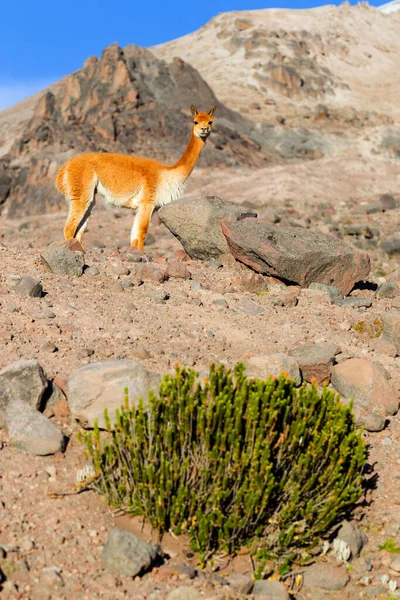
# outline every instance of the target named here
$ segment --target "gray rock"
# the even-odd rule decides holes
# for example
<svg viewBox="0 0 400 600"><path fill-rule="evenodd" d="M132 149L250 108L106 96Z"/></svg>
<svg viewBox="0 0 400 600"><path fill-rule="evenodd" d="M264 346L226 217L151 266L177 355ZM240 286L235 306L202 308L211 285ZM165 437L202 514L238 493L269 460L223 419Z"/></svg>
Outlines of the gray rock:
<svg viewBox="0 0 400 600"><path fill-rule="evenodd" d="M65 450L66 439L61 431L45 416L19 399L15 399L7 407L5 414L5 423L9 439L13 446L24 453L43 456L56 453Z"/></svg>
<svg viewBox="0 0 400 600"><path fill-rule="evenodd" d="M360 530L357 526L353 524L348 521L344 521L341 526L338 533L337 537L342 540L347 544L350 549L352 558L356 558L360 555L361 551L368 541L366 534Z"/></svg>
<svg viewBox="0 0 400 600"><path fill-rule="evenodd" d="M387 592L389 591L381 586L372 586L367 588L366 588L363 593L364 596L369 596L377 598L383 598L387 597Z"/></svg>
<svg viewBox="0 0 400 600"><path fill-rule="evenodd" d="M391 382L389 373L379 363L357 358L352 358L332 367L331 382L337 391L346 398L352 398L357 401L366 411L376 413L382 416L397 414L399 404L397 391Z"/></svg>
<svg viewBox="0 0 400 600"><path fill-rule="evenodd" d="M382 212L396 208L397 204L396 199L392 195L388 194L384 194L377 202L368 204L364 209L367 214L372 214Z"/></svg>
<svg viewBox="0 0 400 600"><path fill-rule="evenodd" d="M357 427L362 427L366 430L370 432L377 432L381 431L385 428L386 420L383 416L373 412L366 411L358 401L354 401L353 408L354 420Z"/></svg>
<svg viewBox="0 0 400 600"><path fill-rule="evenodd" d="M350 578L345 568L332 566L326 563L316 563L305 570L303 578L303 584L304 588L319 588L327 590L340 590L346 586Z"/></svg>
<svg viewBox="0 0 400 600"><path fill-rule="evenodd" d="M104 546L103 551L103 559L107 570L117 575L134 577L144 572L150 568L152 564L161 554L161 548L157 545L149 544L141 540L135 535L117 528L114 528L111 532L108 540Z"/></svg>
<svg viewBox="0 0 400 600"><path fill-rule="evenodd" d="M225 579L233 589L239 593L244 594L250 594L253 588L254 583L251 577L247 575L233 572Z"/></svg>
<svg viewBox="0 0 400 600"><path fill-rule="evenodd" d="M382 240L381 245L381 249L385 252L390 255L396 255L400 254L400 234L397 233L393 235L386 238Z"/></svg>
<svg viewBox="0 0 400 600"><path fill-rule="evenodd" d="M391 310L382 314L382 318L383 328L382 333L382 337L392 343L396 346L398 352L400 352L400 310Z"/></svg>
<svg viewBox="0 0 400 600"><path fill-rule="evenodd" d="M0 422L1 420L1 412L16 398L37 409L41 408L42 400L48 384L47 380L42 368L37 361L33 360L22 360L12 363L0 371Z"/></svg>
<svg viewBox="0 0 400 600"><path fill-rule="evenodd" d="M200 592L195 588L188 586L180 586L172 591L167 595L166 600L200 600L201 598Z"/></svg>
<svg viewBox="0 0 400 600"><path fill-rule="evenodd" d="M78 277L82 275L85 262L83 252L78 250L74 250L67 246L63 243L61 246L59 242L54 242L48 245L41 255L41 259L43 264L54 273L59 275L63 275L71 277Z"/></svg>
<svg viewBox="0 0 400 600"><path fill-rule="evenodd" d="M395 555L397 556L394 556L390 564L390 569L391 569L397 572L400 572L400 555Z"/></svg>
<svg viewBox="0 0 400 600"><path fill-rule="evenodd" d="M375 296L379 299L390 298L394 298L400 295L400 289L396 283L390 281L386 281L380 285L376 291Z"/></svg>
<svg viewBox="0 0 400 600"><path fill-rule="evenodd" d="M344 306L349 306L355 308L368 308L372 306L372 302L371 300L367 298L353 297L348 297L350 298L345 298L336 304L338 304Z"/></svg>
<svg viewBox="0 0 400 600"><path fill-rule="evenodd" d="M343 294L337 287L329 285L314 282L309 285L309 289L315 289L326 293L329 297L332 303L336 304L340 303L343 298Z"/></svg>
<svg viewBox="0 0 400 600"><path fill-rule="evenodd" d="M239 307L242 312L249 316L257 316L264 313L265 309L260 305L247 297L242 297L239 303Z"/></svg>
<svg viewBox="0 0 400 600"><path fill-rule="evenodd" d="M275 226L262 219L248 218L238 221L221 220L222 230L228 242L231 252L235 258L258 272L278 278L286 282L295 283L305 288L314 282L335 286L345 295L349 293L356 282L368 276L370 269L370 260L368 254L356 251L342 241L331 236L299 227Z"/></svg>
<svg viewBox="0 0 400 600"><path fill-rule="evenodd" d="M43 292L42 286L41 282L35 279L29 275L25 275L17 282L14 288L15 292L19 295L23 297L41 297Z"/></svg>
<svg viewBox="0 0 400 600"><path fill-rule="evenodd" d="M95 277L100 274L100 270L99 269L97 266L89 266L91 267L87 267L84 271L84 274L90 277Z"/></svg>
<svg viewBox="0 0 400 600"><path fill-rule="evenodd" d="M315 379L317 383L321 383L325 380L329 382L331 377L331 371L335 361L335 355L339 353L340 349L337 345L319 343L321 344L306 344L294 347L289 351L289 355L296 360L300 368L302 376L305 381L310 382Z"/></svg>
<svg viewBox="0 0 400 600"><path fill-rule="evenodd" d="M160 219L181 243L187 254L192 258L206 260L217 257L230 251L228 245L222 232L220 223L222 219L237 221L247 216L258 216L253 212L215 196L208 196L203 198L179 200L165 206L158 211Z"/></svg>
<svg viewBox="0 0 400 600"><path fill-rule="evenodd" d="M244 361L246 365L246 375L249 377L254 377L262 379L266 379L270 375L277 377L283 372L287 372L289 377L295 381L296 385L300 385L302 381L300 370L297 361L292 357L282 353L277 353L275 354L254 356Z"/></svg>
<svg viewBox="0 0 400 600"><path fill-rule="evenodd" d="M159 374L147 370L140 361L132 360L112 360L91 363L72 372L67 383L67 396L71 415L78 420L86 427L93 427L96 418L100 428L105 428L104 410L107 406L111 422L115 417L115 409L120 408L124 400L124 389L128 388L129 402L133 405L141 396L145 402L148 396L148 390L153 389L157 394L161 378Z"/></svg>
<svg viewBox="0 0 400 600"><path fill-rule="evenodd" d="M268 600L290 600L290 596L287 587L281 582L273 580L257 580L254 584L252 592L256 599L260 598Z"/></svg>

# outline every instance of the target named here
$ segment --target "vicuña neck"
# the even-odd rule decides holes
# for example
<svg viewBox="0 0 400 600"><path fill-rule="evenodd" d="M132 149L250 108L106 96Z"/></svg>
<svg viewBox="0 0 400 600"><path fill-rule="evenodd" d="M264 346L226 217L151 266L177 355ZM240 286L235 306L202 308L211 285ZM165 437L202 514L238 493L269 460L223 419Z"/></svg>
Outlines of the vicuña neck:
<svg viewBox="0 0 400 600"><path fill-rule="evenodd" d="M169 169L174 170L181 172L185 180L189 177L194 167L205 144L205 141L200 138L196 137L192 131L191 137L189 142L182 156L178 162Z"/></svg>

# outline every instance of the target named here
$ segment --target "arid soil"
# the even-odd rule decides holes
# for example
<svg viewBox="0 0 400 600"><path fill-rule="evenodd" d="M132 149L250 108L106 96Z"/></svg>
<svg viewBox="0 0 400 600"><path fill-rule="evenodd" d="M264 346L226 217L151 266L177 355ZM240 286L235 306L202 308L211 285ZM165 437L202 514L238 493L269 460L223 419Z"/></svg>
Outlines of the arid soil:
<svg viewBox="0 0 400 600"><path fill-rule="evenodd" d="M377 360L388 369L398 388L400 384L399 359L382 353L375 340L356 332L352 323L384 314L392 306L392 299L374 299L373 285L367 285L351 294L373 300L370 309L335 306L301 292L297 306L282 306L270 299L282 294L281 288L261 294L246 291L245 268L229 260L214 264L188 260L182 262L191 273L191 280L172 278L161 284L140 281L135 273L138 267L127 245L133 213L103 208L101 201L92 213L84 240L87 265L98 268L98 275L70 279L56 276L44 269L39 255L49 241L61 239L65 213L1 222L0 322L1 347L0 368L19 358L37 358L49 378L63 383L73 369L88 362L116 358L140 358L148 368L161 372L172 371L175 361L205 371L212 360L230 365L252 355L286 352L292 347L306 341L337 343L345 354ZM71 437L65 455L38 457L22 455L8 445L6 434L2 434L3 446L0 452L2 513L0 543L6 547L9 582L2 593L5 598L118 598L126 597L164 599L170 590L183 585L197 586L202 598L231 598L233 593L215 575L226 576L230 571L251 573L249 560L230 565L216 563L215 571L190 579L182 564L192 562L172 545L170 562L140 579L116 578L104 571L100 552L115 519L103 500L91 492L54 498L48 492L71 492L77 470L85 465L83 453L75 438L76 426L67 415L59 414L52 418ZM364 434L370 446L369 462L377 479L375 489L367 492L368 506L358 513L359 525L370 538L361 558L351 564L351 582L339 592L299 590L295 599L360 598L386 574L396 580L396 574L387 568L392 556L377 547L390 538L396 539L400 528L397 498L400 464L398 456L399 417L390 418L384 432ZM317 201L302 187L301 178L290 183L299 191L296 200L271 197L259 212L260 216L278 213L281 221L326 231L342 224L367 224L383 238L397 231L397 210L366 215L365 206L379 198L378 193L345 202ZM183 257L180 245L154 215L146 246L147 255L162 265ZM397 278L399 264L361 235L356 244L368 247L372 261L371 284ZM19 297L13 290L15 276L29 274L43 282L44 296L40 299ZM265 312L255 317L243 312L241 301L247 297L261 306ZM197 181L208 175L197 172ZM221 188L227 184L219 174ZM241 185L249 179L245 173Z"/></svg>
<svg viewBox="0 0 400 600"><path fill-rule="evenodd" d="M400 361L395 349L357 324L378 321L392 308L400 309L400 298L377 298L375 291L386 280L400 285L400 241L393 238L399 230L400 180L399 81L400 13L385 15L362 3L355 7L346 4L307 11L252 11L219 15L197 32L153 49L108 47L100 58L89 57L82 69L54 85L45 96L40 94L0 113L0 370L18 359L36 358L49 378L63 389L71 372L84 364L111 359L134 358L158 373L172 372L176 361L204 373L212 362L230 365L253 356L286 352L304 342L338 344L343 356L369 359L386 367L396 390L400 390ZM154 214L146 242L144 259L165 268L176 261L191 277L171 277L161 284L141 278L137 252L128 248L133 212L106 208L99 198L83 239L88 270L79 278L60 277L45 269L39 255L51 241L61 240L67 210L53 183L57 167L70 156L89 150L138 153L173 164L183 151L190 131L189 105L200 101L206 110L216 103L215 129L189 182L185 198L215 195L255 210L271 222L332 234L370 254L371 275L353 290L349 297L363 299L368 307L332 304L326 295L288 285L287 289L265 276L265 291L253 289L248 269L228 256L208 261L189 260L179 243ZM249 556L219 557L202 572L186 541L168 535L161 541L168 558L141 578L116 577L105 570L101 551L114 525L155 541L150 532L125 515L116 514L92 491L73 493L77 473L87 462L76 439L78 428L63 401L50 419L70 438L65 453L42 457L22 454L12 447L4 430L0 430L0 570L7 576L0 593L5 600L135 599L140 600L237 600L250 597L226 582L233 572L252 576ZM366 493L353 521L369 538L359 558L340 568L351 577L349 583L339 591L306 588L295 575L284 580L294 600L352 600L360 598L397 598L400 574L384 544L400 547L400 415L388 417L384 431L364 434L369 450ZM19 297L13 286L23 274L42 281L42 298ZM385 194L392 195L392 208L372 212L367 209ZM331 577L336 560L331 552L315 559ZM381 244L394 239L389 255Z"/></svg>

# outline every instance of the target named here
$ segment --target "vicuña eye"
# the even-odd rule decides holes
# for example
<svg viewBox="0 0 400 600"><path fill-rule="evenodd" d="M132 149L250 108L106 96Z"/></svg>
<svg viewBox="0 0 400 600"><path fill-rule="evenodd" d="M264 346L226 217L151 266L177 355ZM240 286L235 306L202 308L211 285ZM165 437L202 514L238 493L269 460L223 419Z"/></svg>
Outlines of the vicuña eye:
<svg viewBox="0 0 400 600"><path fill-rule="evenodd" d="M195 123L193 124L198 125L198 122L196 121L193 122Z"/></svg>
<svg viewBox="0 0 400 600"><path fill-rule="evenodd" d="M209 124L207 125L212 125L213 123L213 121L211 121L207 123Z"/></svg>

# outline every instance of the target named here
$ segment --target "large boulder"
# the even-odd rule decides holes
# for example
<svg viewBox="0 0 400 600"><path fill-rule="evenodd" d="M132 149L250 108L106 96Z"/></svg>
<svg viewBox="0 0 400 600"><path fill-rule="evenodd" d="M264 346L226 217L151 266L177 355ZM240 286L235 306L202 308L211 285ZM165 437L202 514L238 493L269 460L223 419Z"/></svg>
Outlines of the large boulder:
<svg viewBox="0 0 400 600"><path fill-rule="evenodd" d="M391 381L388 371L379 363L357 358L351 358L332 367L331 376L331 382L335 389L343 396L348 399L353 398L364 410L384 416L396 414L399 406L398 393Z"/></svg>
<svg viewBox="0 0 400 600"><path fill-rule="evenodd" d="M96 418L100 428L105 428L104 409L107 408L112 422L115 418L115 410L121 407L124 401L125 389L127 389L130 404L134 404L141 396L146 402L150 388L158 393L161 376L157 373L149 371L138 361L125 359L95 362L84 366L72 372L67 383L67 396L71 415L78 420L86 427L93 427Z"/></svg>
<svg viewBox="0 0 400 600"><path fill-rule="evenodd" d="M370 269L370 260L368 255L357 251L337 238L299 227L275 226L265 220L253 218L239 220L222 220L221 225L231 252L235 258L258 272L279 278L284 281L306 287L315 282L337 287L345 295L349 293L356 282L368 276Z"/></svg>
<svg viewBox="0 0 400 600"><path fill-rule="evenodd" d="M161 220L166 226L181 243L185 251L191 258L206 260L229 252L229 248L221 229L221 219L237 221L250 216L256 217L257 214L244 208L215 196L208 196L203 198L183 200L179 200L169 204L160 209L158 213Z"/></svg>

